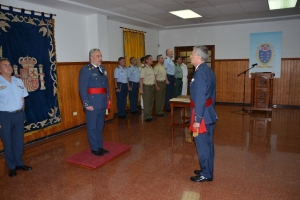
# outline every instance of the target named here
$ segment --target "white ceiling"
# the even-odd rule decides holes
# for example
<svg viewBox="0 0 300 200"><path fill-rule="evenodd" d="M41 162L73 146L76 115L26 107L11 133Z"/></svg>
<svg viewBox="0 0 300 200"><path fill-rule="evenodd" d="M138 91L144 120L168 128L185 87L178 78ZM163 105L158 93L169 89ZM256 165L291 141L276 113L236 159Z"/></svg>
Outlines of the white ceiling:
<svg viewBox="0 0 300 200"><path fill-rule="evenodd" d="M101 14L106 15L108 19L138 26L160 30L166 29L203 26L236 23L243 23L261 21L266 21L284 19L300 19L300 6L299 0L295 8L269 11L268 0L19 0L26 2L41 5L84 15ZM169 11L183 10L184 9L190 9L202 16L201 18L189 19L182 19L169 13Z"/></svg>

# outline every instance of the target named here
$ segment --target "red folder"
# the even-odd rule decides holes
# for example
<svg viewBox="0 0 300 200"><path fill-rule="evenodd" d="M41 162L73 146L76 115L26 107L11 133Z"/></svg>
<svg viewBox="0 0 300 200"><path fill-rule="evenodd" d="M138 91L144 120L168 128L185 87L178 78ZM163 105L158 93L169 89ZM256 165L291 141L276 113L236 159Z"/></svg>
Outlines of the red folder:
<svg viewBox="0 0 300 200"><path fill-rule="evenodd" d="M192 130L190 131L195 132L199 134L203 134L207 132L207 131L206 127L205 122L203 117L202 120L200 122L200 129L198 128L196 129L193 127L195 112L193 107L192 112L192 116L191 114L192 118L190 122L190 125L189 130Z"/></svg>
<svg viewBox="0 0 300 200"><path fill-rule="evenodd" d="M108 95L107 97L107 109L110 109L111 107L111 103L109 99L108 100Z"/></svg>

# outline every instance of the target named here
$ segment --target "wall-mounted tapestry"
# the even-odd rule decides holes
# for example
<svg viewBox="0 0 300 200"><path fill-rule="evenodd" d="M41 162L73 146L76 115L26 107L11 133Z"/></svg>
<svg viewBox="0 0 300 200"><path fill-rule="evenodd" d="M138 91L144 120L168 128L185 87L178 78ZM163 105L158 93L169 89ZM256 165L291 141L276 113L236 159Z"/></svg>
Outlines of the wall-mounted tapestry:
<svg viewBox="0 0 300 200"><path fill-rule="evenodd" d="M51 14L48 18L43 13L39 16L32 11L28 15L22 8L21 12L14 11L11 6L8 11L0 8L0 57L4 57L8 58L13 68L13 75L22 79L28 91L29 96L25 98L25 111L27 119L24 132L28 132L41 129L59 123L61 120L60 112L58 103L57 90L56 57L54 34L54 21Z"/></svg>

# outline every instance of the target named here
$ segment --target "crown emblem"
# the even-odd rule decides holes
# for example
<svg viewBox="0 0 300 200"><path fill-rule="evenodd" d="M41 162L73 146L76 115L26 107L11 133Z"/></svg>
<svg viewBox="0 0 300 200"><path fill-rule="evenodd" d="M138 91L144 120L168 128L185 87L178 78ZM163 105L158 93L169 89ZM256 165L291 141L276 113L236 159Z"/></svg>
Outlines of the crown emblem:
<svg viewBox="0 0 300 200"><path fill-rule="evenodd" d="M20 57L19 60L19 65L20 63L23 67L23 68L27 69L30 68L34 68L34 66L37 62L37 61L35 58L29 57L28 58L28 54L27 57Z"/></svg>

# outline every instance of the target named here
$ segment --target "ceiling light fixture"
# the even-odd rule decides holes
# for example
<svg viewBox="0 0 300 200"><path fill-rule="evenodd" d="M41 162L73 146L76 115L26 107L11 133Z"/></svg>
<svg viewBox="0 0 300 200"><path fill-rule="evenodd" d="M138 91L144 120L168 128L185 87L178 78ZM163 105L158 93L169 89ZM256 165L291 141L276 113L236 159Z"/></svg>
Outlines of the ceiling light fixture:
<svg viewBox="0 0 300 200"><path fill-rule="evenodd" d="M198 1L186 1L182 3L189 4L193 4L197 2Z"/></svg>
<svg viewBox="0 0 300 200"><path fill-rule="evenodd" d="M281 9L292 8L296 6L297 0L268 0L269 5L269 9L272 10Z"/></svg>
<svg viewBox="0 0 300 200"><path fill-rule="evenodd" d="M191 10L187 9L187 10L172 11L168 12L170 13L184 19L195 18L197 18L202 17L202 16L196 13Z"/></svg>

